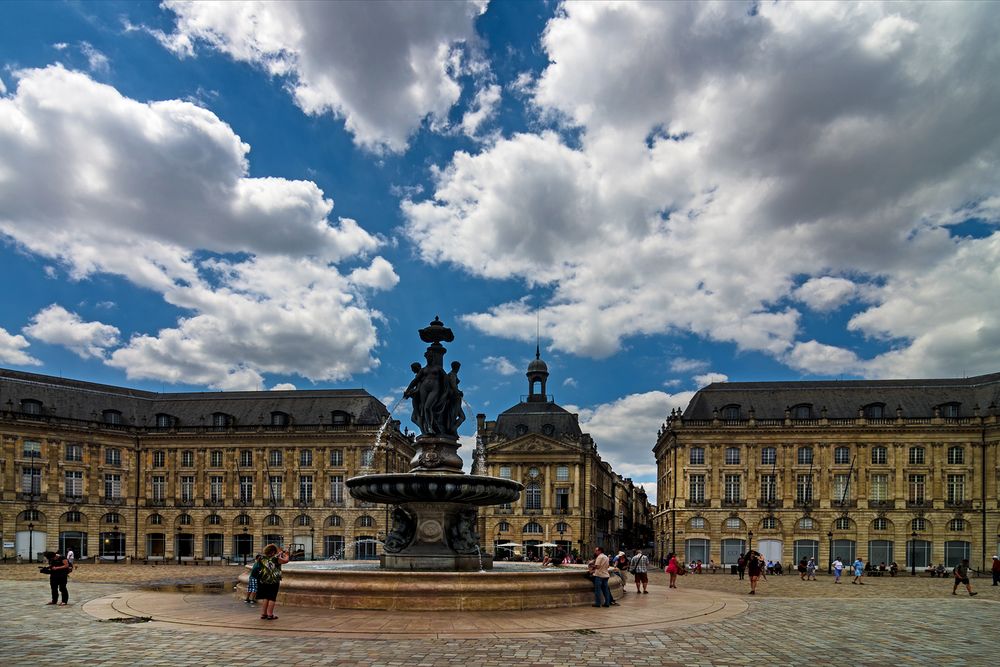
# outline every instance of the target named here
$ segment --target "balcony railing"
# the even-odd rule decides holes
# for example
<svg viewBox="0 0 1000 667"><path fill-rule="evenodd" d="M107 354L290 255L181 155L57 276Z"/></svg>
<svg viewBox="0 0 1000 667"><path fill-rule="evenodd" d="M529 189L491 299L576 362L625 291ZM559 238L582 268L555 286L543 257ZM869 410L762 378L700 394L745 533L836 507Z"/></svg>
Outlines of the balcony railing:
<svg viewBox="0 0 1000 667"><path fill-rule="evenodd" d="M928 499L922 499L920 500L907 500L906 505L907 508L932 508L932 501Z"/></svg>
<svg viewBox="0 0 1000 667"><path fill-rule="evenodd" d="M166 500L162 498L147 498L146 501L146 507L166 507Z"/></svg>
<svg viewBox="0 0 1000 667"><path fill-rule="evenodd" d="M125 504L125 497L105 497L100 500L102 500L102 504L112 506L121 506Z"/></svg>
<svg viewBox="0 0 1000 667"><path fill-rule="evenodd" d="M87 497L78 495L62 495L62 501L67 504L78 505L86 504L88 501Z"/></svg>
<svg viewBox="0 0 1000 667"><path fill-rule="evenodd" d="M326 499L323 504L327 507L344 507L345 503L344 499Z"/></svg>
<svg viewBox="0 0 1000 667"><path fill-rule="evenodd" d="M758 502L758 506L762 508L767 508L771 509L778 508L783 508L785 502L781 499L771 498L761 498Z"/></svg>
<svg viewBox="0 0 1000 667"><path fill-rule="evenodd" d="M709 504L709 500L704 498L700 499L688 499L687 504L688 507L707 507Z"/></svg>
<svg viewBox="0 0 1000 667"><path fill-rule="evenodd" d="M895 509L895 500L869 500L868 505L869 509Z"/></svg>
<svg viewBox="0 0 1000 667"><path fill-rule="evenodd" d="M17 500L31 502L40 502L43 498L42 494L38 493L33 493L17 492Z"/></svg>
<svg viewBox="0 0 1000 667"><path fill-rule="evenodd" d="M175 506L180 507L194 507L195 503L194 499L179 499L175 501Z"/></svg>
<svg viewBox="0 0 1000 667"><path fill-rule="evenodd" d="M212 499L211 498L204 501L204 507L224 507L225 503L224 499L220 498Z"/></svg>
<svg viewBox="0 0 1000 667"><path fill-rule="evenodd" d="M746 507L746 499L723 499L721 503L722 507Z"/></svg>
<svg viewBox="0 0 1000 667"><path fill-rule="evenodd" d="M857 506L857 501L854 499L845 499L843 500L833 500L831 503L831 507L836 508L853 508Z"/></svg>
<svg viewBox="0 0 1000 667"><path fill-rule="evenodd" d="M971 509L972 503L968 500L948 500L945 504L947 508L962 509Z"/></svg>

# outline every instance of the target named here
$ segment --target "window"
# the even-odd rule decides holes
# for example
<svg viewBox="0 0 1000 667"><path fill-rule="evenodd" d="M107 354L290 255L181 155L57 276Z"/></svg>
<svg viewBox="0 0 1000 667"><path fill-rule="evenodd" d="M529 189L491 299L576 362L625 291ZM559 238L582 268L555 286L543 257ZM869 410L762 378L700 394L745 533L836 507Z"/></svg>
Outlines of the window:
<svg viewBox="0 0 1000 667"><path fill-rule="evenodd" d="M183 450L181 453L181 467L194 467L194 452L190 450Z"/></svg>
<svg viewBox="0 0 1000 667"><path fill-rule="evenodd" d="M834 464L849 464L851 461L850 447L836 447L834 453Z"/></svg>
<svg viewBox="0 0 1000 667"><path fill-rule="evenodd" d="M374 449L369 447L362 449L361 454L361 467L370 467L373 465L374 457Z"/></svg>
<svg viewBox="0 0 1000 667"><path fill-rule="evenodd" d="M812 406L809 404L801 404L793 407L791 411L793 419L812 419Z"/></svg>
<svg viewBox="0 0 1000 667"><path fill-rule="evenodd" d="M878 531L885 531L889 529L889 524L888 519L883 517L879 517L874 519L872 523L872 529Z"/></svg>
<svg viewBox="0 0 1000 667"><path fill-rule="evenodd" d="M115 410L102 410L102 416L103 422L110 425L118 425L122 424L122 412Z"/></svg>
<svg viewBox="0 0 1000 667"><path fill-rule="evenodd" d="M925 462L925 451L923 447L911 447L909 450L909 463L912 465L923 465Z"/></svg>
<svg viewBox="0 0 1000 667"><path fill-rule="evenodd" d="M26 440L23 443L23 458L41 458L41 442Z"/></svg>
<svg viewBox="0 0 1000 667"><path fill-rule="evenodd" d="M42 402L32 399L24 399L20 401L21 411L26 414L33 415L40 415L42 412Z"/></svg>
<svg viewBox="0 0 1000 667"><path fill-rule="evenodd" d="M288 426L288 415L285 413L276 411L271 413L271 426Z"/></svg>
<svg viewBox="0 0 1000 667"><path fill-rule="evenodd" d="M771 474L761 475L761 501L767 503L775 501L777 488L776 481L776 475Z"/></svg>
<svg viewBox="0 0 1000 667"><path fill-rule="evenodd" d="M80 444L67 444L65 450L65 460L69 462L82 462L83 458L83 446Z"/></svg>
<svg viewBox="0 0 1000 667"><path fill-rule="evenodd" d="M776 448L772 447L764 447L761 451L761 465L774 465L776 462Z"/></svg>
<svg viewBox="0 0 1000 667"><path fill-rule="evenodd" d="M72 498L78 498L83 496L83 473L80 471L67 471L65 474L65 496Z"/></svg>
<svg viewBox="0 0 1000 667"><path fill-rule="evenodd" d="M727 518L725 521L725 528L730 531L737 531L742 529L742 523L741 519L737 518Z"/></svg>
<svg viewBox="0 0 1000 667"><path fill-rule="evenodd" d="M814 530L816 526L815 525L815 520L810 517L805 517L800 519L798 523L798 528L801 530Z"/></svg>
<svg viewBox="0 0 1000 667"><path fill-rule="evenodd" d="M334 503L339 504L344 502L344 477L341 475L330 476L330 500Z"/></svg>
<svg viewBox="0 0 1000 667"><path fill-rule="evenodd" d="M724 480L724 500L728 503L739 503L741 499L741 480L740 475L725 475Z"/></svg>
<svg viewBox="0 0 1000 667"><path fill-rule="evenodd" d="M838 517L835 521L834 525L835 529L840 530L851 530L851 520L846 517Z"/></svg>
<svg viewBox="0 0 1000 667"><path fill-rule="evenodd" d="M810 447L800 447L797 451L797 458L798 464L808 465L813 463L813 449Z"/></svg>
<svg viewBox="0 0 1000 667"><path fill-rule="evenodd" d="M523 529L523 533L530 534L543 534L544 531L542 526L536 522L530 522L525 525Z"/></svg>
<svg viewBox="0 0 1000 667"><path fill-rule="evenodd" d="M947 477L947 501L951 504L959 504L965 501L964 493L965 489L965 476L949 474Z"/></svg>
<svg viewBox="0 0 1000 667"><path fill-rule="evenodd" d="M156 468L160 468L165 467L165 455L164 451L160 450L156 450L152 452L152 467Z"/></svg>
<svg viewBox="0 0 1000 667"><path fill-rule="evenodd" d="M41 471L39 468L27 467L22 469L22 493L33 495L40 495L41 491Z"/></svg>
<svg viewBox="0 0 1000 667"><path fill-rule="evenodd" d="M180 478L181 494L181 500L185 502L190 502L194 500L195 490L195 476L183 476Z"/></svg>
<svg viewBox="0 0 1000 667"><path fill-rule="evenodd" d="M562 512L568 512L569 508L570 492L570 488L562 487L556 489L555 497L556 501L556 510Z"/></svg>
<svg viewBox="0 0 1000 667"><path fill-rule="evenodd" d="M223 413L214 413L212 416L212 425L215 430L224 430L232 425L232 419L230 415Z"/></svg>
<svg viewBox="0 0 1000 667"><path fill-rule="evenodd" d="M884 404L870 404L863 407L863 413L866 419L880 419L884 418Z"/></svg>
<svg viewBox="0 0 1000 667"><path fill-rule="evenodd" d="M299 452L299 463L300 467L311 467L313 464L313 453L311 449L304 449Z"/></svg>
<svg viewBox="0 0 1000 667"><path fill-rule="evenodd" d="M705 475L697 474L699 475L690 475L689 479L690 491L690 501L696 503L703 503L705 499Z"/></svg>
<svg viewBox="0 0 1000 667"><path fill-rule="evenodd" d="M24 510L21 514L22 521L40 521L41 514L38 510L34 509L27 509L29 510Z"/></svg>
<svg viewBox="0 0 1000 667"><path fill-rule="evenodd" d="M239 481L239 485L240 501L244 503L251 503L253 500L253 493L254 481L252 476L240 476Z"/></svg>
<svg viewBox="0 0 1000 667"><path fill-rule="evenodd" d="M519 436L528 433L528 427L523 424L519 424L515 426L515 434Z"/></svg>
<svg viewBox="0 0 1000 667"><path fill-rule="evenodd" d="M295 518L295 525L302 527L311 525L311 520L309 516L305 515L301 515Z"/></svg>
<svg viewBox="0 0 1000 667"><path fill-rule="evenodd" d="M694 447L690 449L690 464L695 465L703 465L705 461L704 448L700 447Z"/></svg>
<svg viewBox="0 0 1000 667"><path fill-rule="evenodd" d="M731 405L725 406L722 410L722 418L725 420L739 420L741 417L741 409L739 405Z"/></svg>
<svg viewBox="0 0 1000 667"><path fill-rule="evenodd" d="M951 531L963 531L966 527L965 520L961 518L957 518L951 520L948 525L948 529Z"/></svg>
<svg viewBox="0 0 1000 667"><path fill-rule="evenodd" d="M212 450L210 453L210 467L217 468L222 467L223 463L223 452L220 450Z"/></svg>
<svg viewBox="0 0 1000 667"><path fill-rule="evenodd" d="M503 521L498 524L498 532L509 532L511 528L509 523L505 521Z"/></svg>
<svg viewBox="0 0 1000 667"><path fill-rule="evenodd" d="M344 465L343 460L343 450L339 449L332 449L330 452L330 467L341 467Z"/></svg>
<svg viewBox="0 0 1000 667"><path fill-rule="evenodd" d="M964 453L964 448L959 446L954 446L949 448L947 460L949 464L964 464L965 460Z"/></svg>
<svg viewBox="0 0 1000 667"><path fill-rule="evenodd" d="M569 481L569 466L563 465L559 465L556 469L556 481Z"/></svg>
<svg viewBox="0 0 1000 667"><path fill-rule="evenodd" d="M166 478L162 475L155 475L151 477L151 501L160 502L164 500L166 495Z"/></svg>
<svg viewBox="0 0 1000 667"><path fill-rule="evenodd" d="M690 528L696 530L704 530L706 526L706 522L704 518L697 517L690 520Z"/></svg>
<svg viewBox="0 0 1000 667"><path fill-rule="evenodd" d="M808 504L812 503L813 497L812 475L797 475L796 482L796 503L801 504Z"/></svg>
<svg viewBox="0 0 1000 667"><path fill-rule="evenodd" d="M873 474L870 479L870 499L874 501L884 501L888 499L888 475L882 474Z"/></svg>
<svg viewBox="0 0 1000 667"><path fill-rule="evenodd" d="M960 564L963 559L970 559L971 551L971 543L964 541L945 541L944 548L945 559L944 563L946 567L952 568Z"/></svg>
<svg viewBox="0 0 1000 667"><path fill-rule="evenodd" d="M313 499L313 475L301 475L299 478L299 501L305 503L311 503Z"/></svg>
<svg viewBox="0 0 1000 667"><path fill-rule="evenodd" d="M943 418L958 418L960 415L960 404L956 403L949 403L940 406L940 413Z"/></svg>
<svg viewBox="0 0 1000 667"><path fill-rule="evenodd" d="M911 527L912 531L921 532L926 530L926 520L923 518L914 518L911 523Z"/></svg>
<svg viewBox="0 0 1000 667"><path fill-rule="evenodd" d="M121 523L121 519L120 514L112 512L104 515L102 519L103 523L108 524L112 524Z"/></svg>
<svg viewBox="0 0 1000 667"><path fill-rule="evenodd" d="M725 449L725 464L740 464L740 448L730 447Z"/></svg>
<svg viewBox="0 0 1000 667"><path fill-rule="evenodd" d="M551 424L544 424L542 427L542 433L547 436L553 436L555 432L555 427Z"/></svg>
<svg viewBox="0 0 1000 667"><path fill-rule="evenodd" d="M236 519L236 525L251 525L251 516L244 514L240 514Z"/></svg>
<svg viewBox="0 0 1000 667"><path fill-rule="evenodd" d="M541 488L538 482L529 482L525 488L525 510L540 510L542 505L541 502Z"/></svg>
<svg viewBox="0 0 1000 667"><path fill-rule="evenodd" d="M268 477L268 500L275 502L281 501L282 495L283 477L278 475Z"/></svg>
<svg viewBox="0 0 1000 667"><path fill-rule="evenodd" d="M373 517L368 515L365 515L359 518L358 525L361 527L372 527L375 525L375 521Z"/></svg>
<svg viewBox="0 0 1000 667"><path fill-rule="evenodd" d="M849 490L850 486L850 474L836 474L833 478L832 500L836 503L840 503L842 500L845 501L850 500Z"/></svg>
<svg viewBox="0 0 1000 667"><path fill-rule="evenodd" d="M152 525L162 525L163 521L163 517L158 514L154 514L149 516L149 523Z"/></svg>
<svg viewBox="0 0 1000 667"><path fill-rule="evenodd" d="M775 517L764 517L761 522L761 528L767 530L777 530L777 521Z"/></svg>
<svg viewBox="0 0 1000 667"><path fill-rule="evenodd" d="M507 465L503 465L499 467L499 478L510 479L512 475L512 471L511 466Z"/></svg>
<svg viewBox="0 0 1000 667"><path fill-rule="evenodd" d="M105 451L105 465L121 466L121 450L117 448L107 448Z"/></svg>
<svg viewBox="0 0 1000 667"><path fill-rule="evenodd" d="M175 423L174 419L171 415L160 413L155 416L155 422L156 428L161 429L167 429L173 427Z"/></svg>
<svg viewBox="0 0 1000 667"><path fill-rule="evenodd" d="M240 458L239 467L253 467L253 454L252 450L240 450Z"/></svg>
<svg viewBox="0 0 1000 667"><path fill-rule="evenodd" d="M341 411L334 411L331 415L331 420L334 425L347 425L350 421L350 416L348 413Z"/></svg>
<svg viewBox="0 0 1000 667"><path fill-rule="evenodd" d="M338 515L332 515L328 517L326 525L329 527L340 527L342 524L342 518Z"/></svg>
<svg viewBox="0 0 1000 667"><path fill-rule="evenodd" d="M223 476L209 476L209 485L210 501L217 503L222 502L223 498L224 479Z"/></svg>
<svg viewBox="0 0 1000 667"><path fill-rule="evenodd" d="M181 525L191 525L193 521L192 522L192 517L188 514L181 514L178 518L178 523Z"/></svg>
<svg viewBox="0 0 1000 667"><path fill-rule="evenodd" d="M64 521L67 523L82 523L82 514L78 511L68 511L64 516Z"/></svg>
<svg viewBox="0 0 1000 667"><path fill-rule="evenodd" d="M108 499L121 499L121 475L117 474L105 474L104 479L104 497Z"/></svg>
<svg viewBox="0 0 1000 667"><path fill-rule="evenodd" d="M877 446L872 448L871 453L871 464L882 465L887 464L887 448L882 446Z"/></svg>
<svg viewBox="0 0 1000 667"><path fill-rule="evenodd" d="M909 477L909 502L919 504L923 504L926 498L925 495L926 488L925 475L921 474L911 474Z"/></svg>
<svg viewBox="0 0 1000 667"><path fill-rule="evenodd" d="M281 526L281 520L279 516L274 514L270 514L265 519L265 525L270 526Z"/></svg>
<svg viewBox="0 0 1000 667"><path fill-rule="evenodd" d="M270 450L268 453L268 467L281 467L283 464L283 452L280 450Z"/></svg>

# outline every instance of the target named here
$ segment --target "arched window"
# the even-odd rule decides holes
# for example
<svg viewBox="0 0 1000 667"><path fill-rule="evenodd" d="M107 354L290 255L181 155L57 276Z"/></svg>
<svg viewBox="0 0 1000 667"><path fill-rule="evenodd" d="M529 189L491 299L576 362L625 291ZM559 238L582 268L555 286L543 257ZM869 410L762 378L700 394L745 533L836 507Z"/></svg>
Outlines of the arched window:
<svg viewBox="0 0 1000 667"><path fill-rule="evenodd" d="M217 412L212 414L212 425L215 430L223 430L233 425L233 417L227 413Z"/></svg>
<svg viewBox="0 0 1000 667"><path fill-rule="evenodd" d="M214 514L207 517L207 523L210 525L220 525L222 522L222 517L216 514Z"/></svg>
<svg viewBox="0 0 1000 667"><path fill-rule="evenodd" d="M309 516L305 515L299 515L295 520L295 525L300 526L311 526L311 520Z"/></svg>
<svg viewBox="0 0 1000 667"><path fill-rule="evenodd" d="M236 525L250 525L252 521L250 516L246 514L242 514L236 517Z"/></svg>
<svg viewBox="0 0 1000 667"><path fill-rule="evenodd" d="M368 515L365 515L359 518L358 525L361 527L372 527L376 524L374 518Z"/></svg>
<svg viewBox="0 0 1000 667"><path fill-rule="evenodd" d="M851 518L843 517L838 517L835 521L835 529L840 530L850 530L852 526Z"/></svg>
<svg viewBox="0 0 1000 667"><path fill-rule="evenodd" d="M914 518L911 523L911 530L917 532L921 532L926 530L926 520L923 518Z"/></svg>
<svg viewBox="0 0 1000 667"><path fill-rule="evenodd" d="M148 517L148 521L150 525L162 525L163 521L162 515L157 514L153 514Z"/></svg>
<svg viewBox="0 0 1000 667"><path fill-rule="evenodd" d="M565 533L570 532L571 529L568 523L563 522L555 524L555 531L560 534L560 536L564 535Z"/></svg>
<svg viewBox="0 0 1000 667"><path fill-rule="evenodd" d="M880 419L884 418L885 410L885 403L872 403L863 407L863 413L866 419Z"/></svg>
<svg viewBox="0 0 1000 667"><path fill-rule="evenodd" d="M271 414L271 425L273 426L280 427L287 426L289 422L289 418L288 414L280 411L272 411Z"/></svg>
<svg viewBox="0 0 1000 667"><path fill-rule="evenodd" d="M948 449L948 454L947 458L948 464L965 464L964 448L960 446L953 446Z"/></svg>
<svg viewBox="0 0 1000 667"><path fill-rule="evenodd" d="M82 514L78 511L70 511L65 513L64 518L64 523L82 523Z"/></svg>
<svg viewBox="0 0 1000 667"><path fill-rule="evenodd" d="M872 529L878 531L884 531L889 529L889 522L887 518L879 517L874 519L872 523Z"/></svg>
<svg viewBox="0 0 1000 667"><path fill-rule="evenodd" d="M342 411L333 411L331 414L331 418L332 424L337 425L346 425L350 423L350 417L349 413Z"/></svg>
<svg viewBox="0 0 1000 667"><path fill-rule="evenodd" d="M102 411L102 419L104 423L112 425L118 425L122 424L122 414L119 410L107 409Z"/></svg>
<svg viewBox="0 0 1000 667"><path fill-rule="evenodd" d="M706 526L706 520L701 517L697 517L690 519L689 524L690 529L695 530L704 530Z"/></svg>
<svg viewBox="0 0 1000 667"><path fill-rule="evenodd" d="M777 530L777 521L775 517L764 517L761 522L761 528L767 530Z"/></svg>
<svg viewBox="0 0 1000 667"><path fill-rule="evenodd" d="M541 488L538 482L529 482L525 488L525 510L540 510L542 506L541 499Z"/></svg>
<svg viewBox="0 0 1000 667"><path fill-rule="evenodd" d="M800 519L798 523L798 528L801 530L814 530L816 526L815 525L815 520L810 517L805 517Z"/></svg>
<svg viewBox="0 0 1000 667"><path fill-rule="evenodd" d="M799 404L791 408L791 414L794 419L812 419L812 404Z"/></svg>
<svg viewBox="0 0 1000 667"><path fill-rule="evenodd" d="M742 530L743 524L742 520L735 517L725 519L725 526L726 530L733 531L737 531Z"/></svg>
<svg viewBox="0 0 1000 667"><path fill-rule="evenodd" d="M192 517L188 514L183 514L178 517L178 523L181 525L192 525Z"/></svg>
<svg viewBox="0 0 1000 667"><path fill-rule="evenodd" d="M543 534L544 531L542 526L536 522L530 522L523 527L523 533L530 534Z"/></svg>
<svg viewBox="0 0 1000 667"><path fill-rule="evenodd" d="M34 399L22 399L20 402L20 406L21 412L30 415L42 415L42 402Z"/></svg>
<svg viewBox="0 0 1000 667"><path fill-rule="evenodd" d="M327 518L326 525L328 527L340 527L342 524L342 518L338 515L332 515Z"/></svg>
<svg viewBox="0 0 1000 667"><path fill-rule="evenodd" d="M281 517L275 514L271 514L266 517L265 521L265 525L270 526L281 526Z"/></svg>
<svg viewBox="0 0 1000 667"><path fill-rule="evenodd" d="M174 426L176 422L176 418L171 415L164 413L158 413L155 417L155 426L159 429L168 429Z"/></svg>
<svg viewBox="0 0 1000 667"><path fill-rule="evenodd" d="M507 521L503 521L498 524L498 532L509 532L510 530L510 525Z"/></svg>
<svg viewBox="0 0 1000 667"><path fill-rule="evenodd" d="M737 404L733 404L722 407L721 414L723 420L739 420L741 417L741 406Z"/></svg>
<svg viewBox="0 0 1000 667"><path fill-rule="evenodd" d="M950 531L962 531L966 529L966 523L964 519L960 518L956 518L949 521L948 527Z"/></svg>
<svg viewBox="0 0 1000 667"><path fill-rule="evenodd" d="M103 523L108 524L121 523L121 516L117 513L108 513L103 516L102 521Z"/></svg>

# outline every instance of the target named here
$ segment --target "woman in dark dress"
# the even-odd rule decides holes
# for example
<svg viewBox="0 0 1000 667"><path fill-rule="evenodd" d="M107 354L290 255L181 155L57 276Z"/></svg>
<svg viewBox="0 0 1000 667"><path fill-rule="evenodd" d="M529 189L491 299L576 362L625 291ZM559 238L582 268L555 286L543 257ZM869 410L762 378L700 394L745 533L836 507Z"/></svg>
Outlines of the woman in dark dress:
<svg viewBox="0 0 1000 667"><path fill-rule="evenodd" d="M757 583L765 566L765 564L761 556L756 553L750 553L747 557L747 569L751 586L750 594L755 594Z"/></svg>
<svg viewBox="0 0 1000 667"><path fill-rule="evenodd" d="M50 579L51 601L46 605L53 605L66 606L68 602L68 591L67 586L70 567L68 560L57 552L46 552L44 554L48 561L47 567ZM61 593L61 603L59 599Z"/></svg>

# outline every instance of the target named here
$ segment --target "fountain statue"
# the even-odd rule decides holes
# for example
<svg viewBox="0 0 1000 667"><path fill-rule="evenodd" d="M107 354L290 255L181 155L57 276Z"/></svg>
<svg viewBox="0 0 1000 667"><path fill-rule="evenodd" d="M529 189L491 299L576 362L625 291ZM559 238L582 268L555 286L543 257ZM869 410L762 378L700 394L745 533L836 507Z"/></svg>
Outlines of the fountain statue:
<svg viewBox="0 0 1000 667"><path fill-rule="evenodd" d="M445 347L441 343L454 341L453 332L436 317L429 325L419 331L420 339L429 345L424 355L425 365L414 362L411 366L414 375L403 395L412 402L411 419L421 432L415 439L415 452L409 473L368 474L347 480L348 491L357 500L395 505L392 530L385 540L381 559L382 569L401 571L472 571L492 568L492 556L480 553L477 525L478 507L512 502L518 499L523 485L513 480L464 474L459 453L458 430L466 418L463 408L463 395L459 388L459 362L452 362L448 373L444 366ZM475 473L484 472L478 464Z"/></svg>

